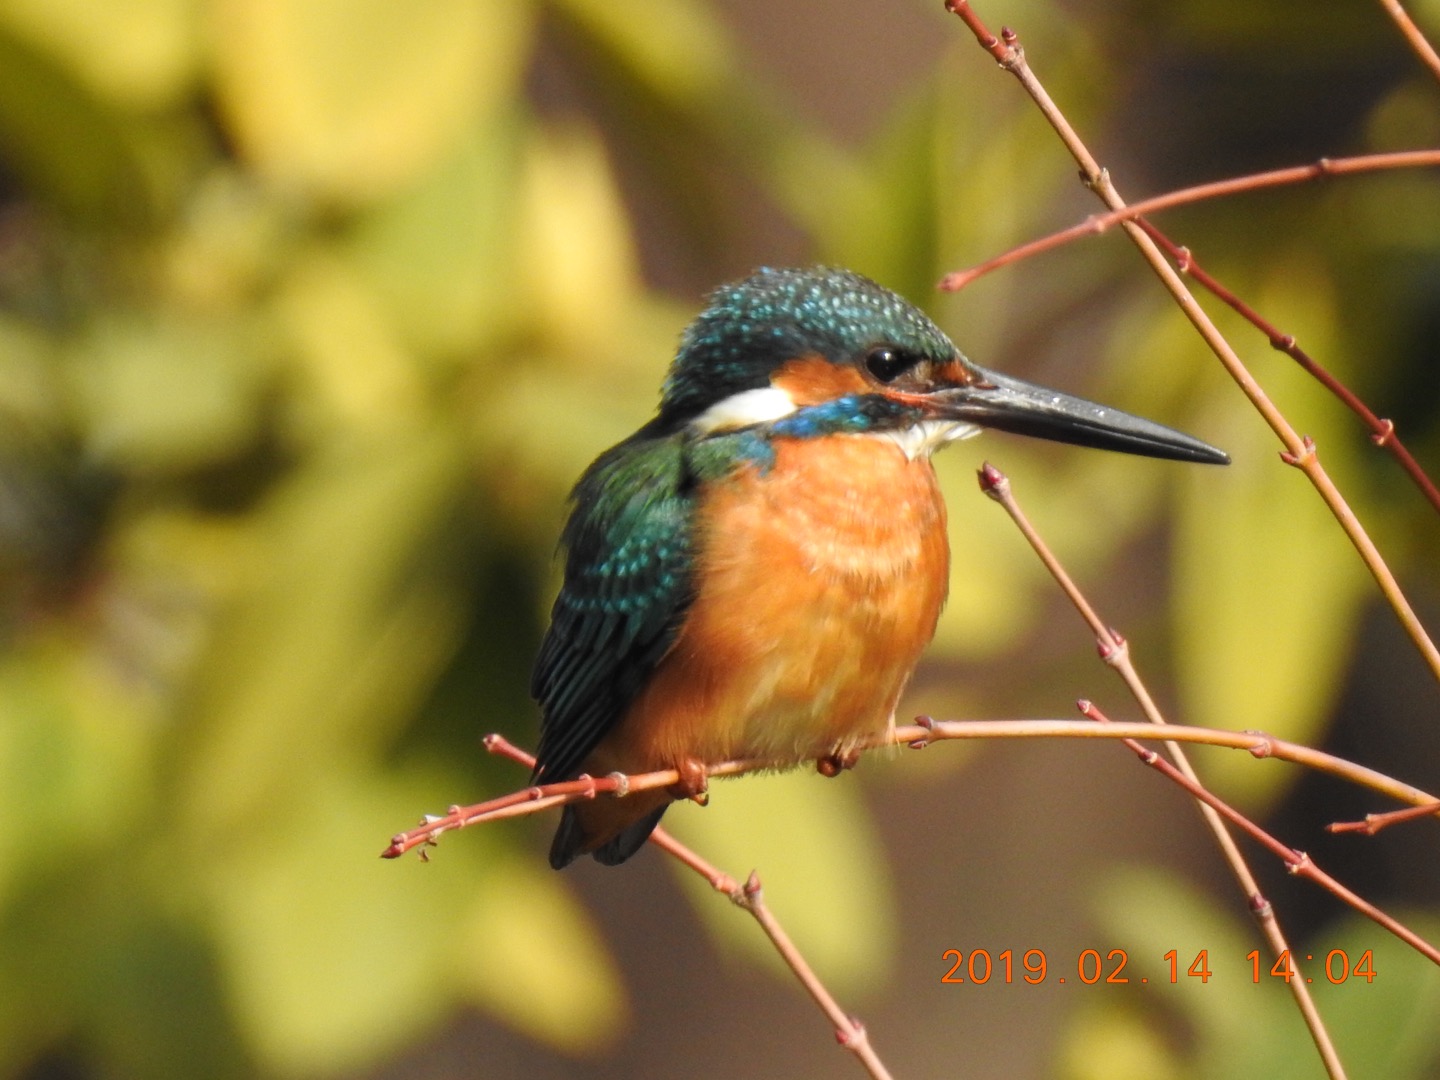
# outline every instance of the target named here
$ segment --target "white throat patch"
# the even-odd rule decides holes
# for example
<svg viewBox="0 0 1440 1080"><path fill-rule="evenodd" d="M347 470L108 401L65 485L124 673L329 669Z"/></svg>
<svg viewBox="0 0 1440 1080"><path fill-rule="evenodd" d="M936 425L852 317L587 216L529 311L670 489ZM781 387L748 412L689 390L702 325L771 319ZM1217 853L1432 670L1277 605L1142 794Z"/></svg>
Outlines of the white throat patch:
<svg viewBox="0 0 1440 1080"><path fill-rule="evenodd" d="M910 460L920 457L928 457L936 451L951 442L969 438L979 434L981 430L979 426L961 421L937 420L924 420L908 428L885 431L877 436L892 440Z"/></svg>

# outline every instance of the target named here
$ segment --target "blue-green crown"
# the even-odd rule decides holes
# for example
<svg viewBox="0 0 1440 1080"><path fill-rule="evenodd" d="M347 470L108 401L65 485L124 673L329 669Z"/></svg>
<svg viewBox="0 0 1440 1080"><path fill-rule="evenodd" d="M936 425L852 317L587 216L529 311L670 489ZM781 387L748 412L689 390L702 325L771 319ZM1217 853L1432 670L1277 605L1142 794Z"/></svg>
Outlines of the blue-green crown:
<svg viewBox="0 0 1440 1080"><path fill-rule="evenodd" d="M820 267L801 269L762 268L740 282L720 287L709 297L709 306L686 330L663 387L661 412L669 420L690 418L730 395L767 386L773 371L789 359L818 354L836 363L846 362L880 344L898 346L913 354L943 362L956 354L953 344L933 322L906 300L861 275L842 269Z"/></svg>

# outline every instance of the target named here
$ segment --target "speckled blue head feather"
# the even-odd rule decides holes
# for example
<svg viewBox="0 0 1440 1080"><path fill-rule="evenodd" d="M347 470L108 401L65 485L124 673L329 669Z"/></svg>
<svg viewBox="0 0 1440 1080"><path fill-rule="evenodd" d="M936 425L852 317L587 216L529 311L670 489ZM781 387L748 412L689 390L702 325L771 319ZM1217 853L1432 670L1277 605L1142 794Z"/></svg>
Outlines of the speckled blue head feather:
<svg viewBox="0 0 1440 1080"><path fill-rule="evenodd" d="M730 395L767 386L772 373L787 360L817 354L837 363L882 343L903 347L912 354L944 362L955 356L955 347L938 327L906 300L865 277L848 270L818 267L802 269L762 268L744 280L717 289L709 298L709 306L686 330L662 391L661 414L671 421L690 418Z"/></svg>

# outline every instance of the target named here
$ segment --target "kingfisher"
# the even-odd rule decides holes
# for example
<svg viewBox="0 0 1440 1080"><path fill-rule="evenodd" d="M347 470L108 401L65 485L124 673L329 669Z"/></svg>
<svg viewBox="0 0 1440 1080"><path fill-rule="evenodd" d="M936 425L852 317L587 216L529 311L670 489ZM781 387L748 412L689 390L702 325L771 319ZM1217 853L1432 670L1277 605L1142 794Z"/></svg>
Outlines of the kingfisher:
<svg viewBox="0 0 1440 1080"><path fill-rule="evenodd" d="M761 270L717 290L682 337L653 420L597 458L576 484L562 538L565 574L533 672L531 691L543 714L534 782L676 769L682 780L671 788L567 804L548 858L556 870L587 853L606 866L622 863L643 845L672 801L704 792L706 763L752 758L778 770L813 761L829 775L854 762L860 742L893 726L896 705L937 625L949 581L948 517L930 455L989 427L1079 445L1189 462L1225 464L1228 455L1198 439L1142 418L982 368L970 361L926 315L895 293L850 270L819 268Z"/></svg>

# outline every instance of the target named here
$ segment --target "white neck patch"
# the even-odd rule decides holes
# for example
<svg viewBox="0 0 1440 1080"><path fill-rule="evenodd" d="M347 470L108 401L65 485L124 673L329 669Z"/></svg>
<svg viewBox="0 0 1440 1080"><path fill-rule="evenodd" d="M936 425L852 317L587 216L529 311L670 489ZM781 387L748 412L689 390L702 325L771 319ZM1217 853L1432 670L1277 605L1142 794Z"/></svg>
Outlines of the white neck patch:
<svg viewBox="0 0 1440 1080"><path fill-rule="evenodd" d="M799 408L785 390L772 386L744 391L730 396L714 404L690 422L691 429L701 436L774 421L794 413Z"/></svg>

